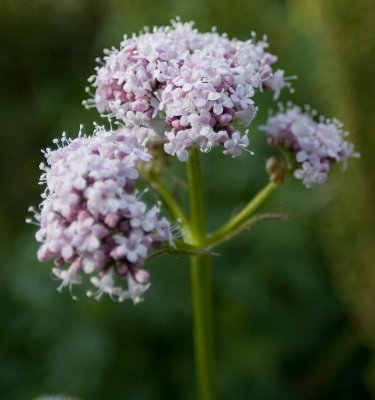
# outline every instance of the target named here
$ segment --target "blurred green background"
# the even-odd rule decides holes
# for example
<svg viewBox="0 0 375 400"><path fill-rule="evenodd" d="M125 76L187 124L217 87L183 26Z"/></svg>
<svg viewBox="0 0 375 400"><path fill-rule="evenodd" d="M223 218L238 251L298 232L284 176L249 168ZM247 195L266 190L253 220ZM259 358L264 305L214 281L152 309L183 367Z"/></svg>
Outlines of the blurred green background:
<svg viewBox="0 0 375 400"><path fill-rule="evenodd" d="M285 69L288 75L298 75L295 95L284 94L282 100L290 99L299 104L309 103L328 116L335 115L343 121L362 156L361 160L353 160L345 174L335 169L326 185L308 191L297 182L288 182L264 208L288 213L288 221L270 221L262 223L220 248L220 256L216 257L214 282L215 326L220 399L252 400L347 399L372 399L375 393L375 270L375 182L373 175L375 114L372 108L375 95L375 3L371 0L238 0L161 0L157 1L111 0L62 0L58 2L44 0L0 0L0 116L2 131L0 166L2 181L0 195L0 358L0 398L6 400L32 399L38 395L62 393L78 396L84 400L196 399L191 324L189 273L187 259L170 257L149 260L152 285L145 302L137 306L85 299L82 291L79 301L73 301L67 292L58 295L55 282L50 279L50 265L36 262L35 228L24 224L28 206L39 202L38 165L42 157L39 149L46 146L65 129L70 136L76 135L80 122L90 130L92 121L100 119L95 111L87 111L80 105L85 96L86 78L93 73L95 57L101 56L103 47L118 46L123 34L140 30L144 25L165 24L178 14L184 20L195 20L200 31L208 30L215 24L219 31L246 40L252 31L268 35L272 52L279 55L278 67ZM272 95L266 93L258 100L262 108L251 130L252 147L257 154L233 160L214 152L204 157L209 227L214 228L265 183L264 159L270 152L256 126L265 120Z"/></svg>

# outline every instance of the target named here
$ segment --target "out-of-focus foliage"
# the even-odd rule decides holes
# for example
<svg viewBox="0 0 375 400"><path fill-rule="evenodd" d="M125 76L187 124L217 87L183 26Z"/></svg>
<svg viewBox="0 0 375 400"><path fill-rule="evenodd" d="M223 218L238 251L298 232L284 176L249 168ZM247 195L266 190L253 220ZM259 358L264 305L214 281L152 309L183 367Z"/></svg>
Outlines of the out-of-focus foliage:
<svg viewBox="0 0 375 400"><path fill-rule="evenodd" d="M373 165L375 154L375 138L373 134L375 123L375 116L373 110L373 102L375 91L374 69L375 61L374 43L375 39L375 8L372 1L360 0L354 8L350 1L321 1L302 5L296 0L291 8L300 16L305 28L306 24L326 39L321 48L321 77L327 90L325 95L327 103L346 121L350 131L355 132L357 144L362 150L362 158L349 170L349 176L341 176L337 192L341 200L333 210L331 223L326 227L322 227L321 235L328 238L324 243L337 286L341 291L342 297L359 332L362 341L375 349L375 315L372 308L375 303L375 248L374 244L375 230L375 182L373 172ZM374 363L366 376L366 382L375 394L375 364Z"/></svg>
<svg viewBox="0 0 375 400"><path fill-rule="evenodd" d="M39 202L38 165L41 160L39 148L46 146L64 130L74 137L81 122L89 126L100 119L94 111L86 111L79 105L85 97L86 78L93 72L95 56L101 55L103 48L118 44L123 34L139 30L143 25L165 24L177 14L184 20L195 19L200 30L208 30L213 25L233 36L246 39L252 30L268 34L272 52L279 54L279 65L290 74L299 76L293 101L300 104L309 103L327 115L337 115L353 133L352 137L363 156L359 162L353 161L343 176L338 170L325 186L308 191L296 182L288 181L266 208L290 214L289 220L263 222L230 243L223 245L215 262L215 322L219 391L221 399L370 399L375 380L369 370L375 345L372 309L375 278L373 270L374 214L374 183L371 169L374 151L372 103L375 81L372 76L374 52L374 5L371 0L301 2L297 1L261 0L228 2L215 0L103 1L24 1L2 0L0 4L0 77L1 83L0 118L2 123L0 215L1 263L0 398L12 400L30 399L42 394L64 393L84 399L195 399L195 392L188 265L184 258L165 257L150 260L152 286L144 303L137 306L85 299L82 293L75 303L67 293L59 294L55 291L56 283L49 278L50 265L40 264L35 260L36 244L33 238L34 229L23 224L28 204ZM266 181L262 160L268 153L263 136L253 127L251 137L256 156L230 160L213 151L203 161L207 185L208 224L212 228L218 226L234 209L242 204ZM261 101L264 111L270 105L270 94L265 93ZM258 114L256 124L264 122L267 111Z"/></svg>

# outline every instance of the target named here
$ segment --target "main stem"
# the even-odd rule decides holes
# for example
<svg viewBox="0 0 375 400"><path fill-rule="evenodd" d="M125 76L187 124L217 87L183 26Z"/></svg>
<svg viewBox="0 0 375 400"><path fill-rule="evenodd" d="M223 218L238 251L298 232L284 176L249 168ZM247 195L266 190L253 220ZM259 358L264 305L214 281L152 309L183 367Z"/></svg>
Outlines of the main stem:
<svg viewBox="0 0 375 400"><path fill-rule="evenodd" d="M212 320L212 271L211 256L207 255L195 255L190 258L194 329L194 342L196 366L196 373L199 396L199 400L216 400L214 345L213 343ZM189 184L190 216L190 231L185 239L192 244L199 246L204 246L206 239L206 232L203 184L200 162L200 155L197 149L192 149L187 164L187 172Z"/></svg>

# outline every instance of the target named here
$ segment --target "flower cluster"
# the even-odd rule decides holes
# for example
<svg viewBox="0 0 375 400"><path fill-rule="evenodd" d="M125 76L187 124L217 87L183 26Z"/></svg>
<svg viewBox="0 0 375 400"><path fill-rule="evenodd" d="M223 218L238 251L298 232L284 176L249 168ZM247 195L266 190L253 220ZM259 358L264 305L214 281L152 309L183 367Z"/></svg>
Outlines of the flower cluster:
<svg viewBox="0 0 375 400"><path fill-rule="evenodd" d="M152 31L146 30L138 36L124 37L119 49L107 50L102 65L96 68L97 73L89 79L95 91L93 98L86 101L86 106L93 106L106 116L113 117L129 125L154 127L162 122L165 135L164 151L184 162L188 157L187 149L193 145L205 152L216 146L223 145L225 154L234 157L239 156L248 145L249 141L246 134L242 136L233 126L234 120L239 120L246 127L252 122L257 110L253 97L256 92L267 88L273 91L276 99L284 86L289 87L282 70L273 71L272 66L278 58L266 51L268 44L266 38L257 42L254 35L249 41L231 40L225 35L220 35L214 30L208 33L200 33L193 27L193 23L182 23L178 19L166 27L155 27Z"/></svg>
<svg viewBox="0 0 375 400"><path fill-rule="evenodd" d="M270 117L265 125L260 128L266 133L269 144L279 147L293 155L293 162L294 176L302 181L307 188L311 188L315 185L324 183L327 177L331 164L342 162L345 169L348 158L353 157L358 157L358 153L354 153L353 144L343 140L347 133L342 130L342 124L336 120L328 120L321 117L318 123L314 120L315 112L303 112L298 106L290 106L287 110L282 110L278 113Z"/></svg>
<svg viewBox="0 0 375 400"><path fill-rule="evenodd" d="M107 132L97 125L94 134L89 137L80 135L74 140L67 139L64 134L60 142L54 141L59 147L55 150L47 149L45 152L46 164L41 164L42 175L41 182L47 186L40 209L36 216L40 228L36 235L37 240L42 243L37 257L41 261L55 259L54 276L62 281L59 289L81 283L83 274L90 275L90 281L95 288L95 292L87 292L88 296L99 298L104 292L119 300L130 298L135 302L140 301L142 295L149 285L149 274L142 267L145 259L151 251L165 241L172 242L170 223L164 218L158 218L160 210L158 206L147 209L138 192L134 190L134 182L138 178L137 163L150 161L150 155L136 138L145 134L137 128L123 128L115 132ZM117 285L116 281L127 281L127 290ZM63 268L64 264L69 264L69 268Z"/></svg>
<svg viewBox="0 0 375 400"><path fill-rule="evenodd" d="M81 283L86 275L95 289L86 293L98 299L105 293L120 301L129 298L138 303L149 286L149 274L143 268L144 260L165 241L173 246L171 225L165 218L159 217L160 209L158 205L148 208L135 188L140 162L152 167L142 169L151 178L164 167L165 153L186 162L191 146L208 153L212 147L222 146L224 155L238 157L249 145L247 130L242 135L236 128L238 121L247 129L258 111L253 98L255 93L268 89L273 92L275 100L284 87L291 88L282 70L273 70L277 58L267 51L268 45L266 37L257 41L254 34L248 41L231 40L213 30L207 33L199 33L192 24L174 20L170 26L146 29L138 35L124 38L119 49L107 50L101 65L96 68L96 74L89 79L95 92L85 105L96 107L101 114L117 120L118 129L108 131L97 125L92 136L79 135L74 141L64 137L55 141L58 149L45 151L46 164L41 164L41 183L47 185L39 212L34 211L39 228L36 237L41 244L37 257L42 261L54 259L53 275L61 281L59 290ZM351 144L343 139L346 134L337 120L314 120L315 114L292 105L269 118L261 128L266 134L269 144L280 147L287 153L295 177L309 188L326 180L331 164L341 162L345 165L348 158L357 156ZM272 182L280 184L284 178L285 164L270 158L266 166ZM155 155L153 164L148 163L152 158L150 152Z"/></svg>

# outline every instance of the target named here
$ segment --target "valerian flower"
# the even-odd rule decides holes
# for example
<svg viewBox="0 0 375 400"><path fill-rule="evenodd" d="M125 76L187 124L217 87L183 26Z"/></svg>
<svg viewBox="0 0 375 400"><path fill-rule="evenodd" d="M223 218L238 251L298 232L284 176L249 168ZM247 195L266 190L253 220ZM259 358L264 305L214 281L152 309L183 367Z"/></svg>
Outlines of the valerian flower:
<svg viewBox="0 0 375 400"><path fill-rule="evenodd" d="M96 290L87 292L88 296L93 296L98 299L105 293L120 300L129 298L138 303L149 286L149 274L141 268L149 254L163 242L172 242L170 223L166 219L159 217L160 209L158 205L148 208L134 188L135 182L138 177L137 164L151 160L151 156L141 142L144 140L144 132L139 136L138 128L122 128L117 131L105 131L103 127L96 126L93 136L80 135L75 140L67 139L64 134L56 150L45 150L46 164L41 163L41 183L47 185L39 211L34 213L40 228L35 236L42 244L37 254L40 261L55 259L55 266L52 270L54 276L61 281L59 290L81 284L85 275L89 275L89 280ZM121 282L127 282L126 289Z"/></svg>
<svg viewBox="0 0 375 400"><path fill-rule="evenodd" d="M314 120L315 112L309 111L303 112L298 106L291 106L286 109L282 109L275 115L270 116L266 124L260 128L265 132L268 139L269 144L279 147L292 156L292 164L290 167L293 169L294 177L301 180L304 185L308 188L325 182L332 164L338 163L342 163L345 169L348 158L360 156L354 150L353 144L345 140L346 133L343 129L342 124L336 119L331 120L320 117L319 121Z"/></svg>
<svg viewBox="0 0 375 400"><path fill-rule="evenodd" d="M284 76L284 71L271 68L278 58L267 51L268 43L266 38L257 41L254 34L248 41L231 40L225 35L220 35L214 30L208 33L201 33L190 23L181 23L177 18L170 26L145 29L143 33L129 37L125 36L118 49L107 50L101 65L96 70L96 74L89 79L95 91L92 98L85 102L86 106L96 107L100 113L117 119L128 125L143 126L153 126L156 120L164 122L165 142L164 146L165 152L176 157L181 161L186 161L189 155L188 149L193 146L198 147L204 152L221 145L224 149L224 154L234 157L238 156L249 144L248 138L241 135L233 125L236 120L248 127L258 111L253 99L255 92L270 89L278 97L281 89L290 86Z"/></svg>

